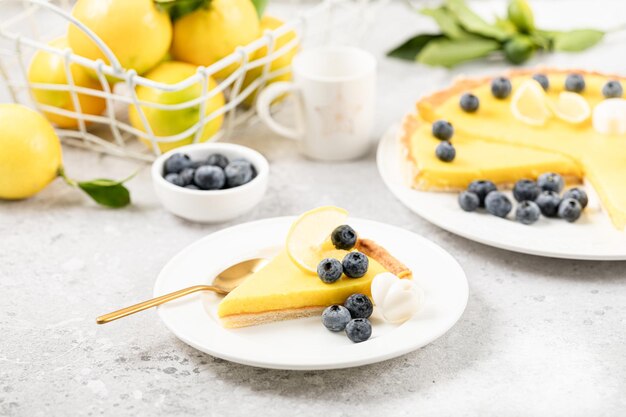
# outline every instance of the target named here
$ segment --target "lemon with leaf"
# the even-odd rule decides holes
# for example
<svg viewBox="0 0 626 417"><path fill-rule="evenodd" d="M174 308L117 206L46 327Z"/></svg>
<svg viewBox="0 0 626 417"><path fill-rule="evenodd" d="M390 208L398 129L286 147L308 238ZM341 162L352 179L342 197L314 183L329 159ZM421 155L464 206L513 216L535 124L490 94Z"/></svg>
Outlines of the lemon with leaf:
<svg viewBox="0 0 626 417"><path fill-rule="evenodd" d="M0 104L0 199L11 200L16 200L28 198L38 193L56 178L60 176L70 185L84 191L98 203L110 207L122 207L130 203L130 194L123 184L126 180L120 181L105 179L100 179L89 181L76 181L67 177L62 166L62 150L59 138L51 125L43 115L22 105L10 103Z"/></svg>

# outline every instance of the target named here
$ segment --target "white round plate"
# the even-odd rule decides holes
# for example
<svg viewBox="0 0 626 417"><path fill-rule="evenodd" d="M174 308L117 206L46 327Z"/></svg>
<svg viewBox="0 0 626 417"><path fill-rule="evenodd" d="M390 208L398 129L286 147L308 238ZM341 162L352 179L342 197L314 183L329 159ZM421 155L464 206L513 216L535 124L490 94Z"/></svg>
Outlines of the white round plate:
<svg viewBox="0 0 626 417"><path fill-rule="evenodd" d="M481 243L503 249L530 254L549 257L585 260L626 260L626 232L620 231L613 227L607 215L602 210L597 198L590 187L586 187L590 197L590 203L579 220L573 224L560 220L541 217L537 223L527 226L512 220L512 212L506 220L483 213L468 213L458 208L457 193L431 192L418 191L408 187L405 172L406 165L402 159L401 146L398 140L399 127L393 126L383 137L378 147L377 156L377 163L380 175L391 192L407 207L428 221L450 232Z"/></svg>
<svg viewBox="0 0 626 417"><path fill-rule="evenodd" d="M350 219L349 223L361 234L378 242L414 271L414 278L424 291L426 304L411 320L399 325L384 323L375 313L372 317L373 335L368 341L357 344L352 343L343 332L333 333L324 328L318 316L237 329L225 329L220 324L216 312L220 297L212 293L195 294L158 307L159 314L164 323L178 338L195 348L214 356L243 364L267 368L299 370L311 370L344 368L374 363L399 356L419 348L435 340L451 328L463 314L468 298L468 284L463 270L453 257L440 247L422 237L399 228L371 221ZM170 260L158 276L154 290L155 296L200 283L209 283L217 273L236 262L256 257L269 257L277 253L283 244L290 225L295 218L281 217L248 223L229 228L210 235L190 245Z"/></svg>

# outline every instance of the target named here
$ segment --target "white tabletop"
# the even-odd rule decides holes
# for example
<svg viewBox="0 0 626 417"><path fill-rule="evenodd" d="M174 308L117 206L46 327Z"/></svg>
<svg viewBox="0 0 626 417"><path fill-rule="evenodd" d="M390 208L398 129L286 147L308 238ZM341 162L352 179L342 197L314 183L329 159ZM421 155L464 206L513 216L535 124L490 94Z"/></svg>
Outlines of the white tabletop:
<svg viewBox="0 0 626 417"><path fill-rule="evenodd" d="M336 164L308 161L298 154L293 143L274 136L260 124L240 130L233 141L256 148L268 157L272 170L269 190L263 202L250 213L231 223L211 226L188 223L165 212L154 196L147 167L129 183L134 203L129 209L109 210L97 206L58 180L30 201L0 203L0 415L23 416L115 415L120 416L210 415L333 416L404 415L505 416L619 416L626 408L626 263L566 261L517 254L481 245L450 234L418 218L391 196L377 174L373 151L360 161ZM353 215L396 225L423 235L447 249L463 265L470 283L470 300L465 314L451 331L427 347L397 359L361 368L324 372L294 372L257 369L212 358L176 340L152 310L105 326L95 326L96 315L150 297L156 275L169 258L194 240L227 226L255 219L296 214L325 203L346 207ZM451 71L428 68L383 58L382 51L432 24L397 2L381 12L369 37L377 39L368 46L380 54L379 107L375 133L377 137L407 112L420 94L444 86L461 73L493 73L505 68L505 64L470 64ZM534 1L540 25L561 28L584 25L607 28L626 22L626 3L620 0L594 1ZM528 63L591 68L626 73L623 38L614 37L606 43L582 54L541 56ZM135 170L137 163L66 147L63 156L69 174L79 178L123 177ZM501 2L479 3L484 12L503 9Z"/></svg>

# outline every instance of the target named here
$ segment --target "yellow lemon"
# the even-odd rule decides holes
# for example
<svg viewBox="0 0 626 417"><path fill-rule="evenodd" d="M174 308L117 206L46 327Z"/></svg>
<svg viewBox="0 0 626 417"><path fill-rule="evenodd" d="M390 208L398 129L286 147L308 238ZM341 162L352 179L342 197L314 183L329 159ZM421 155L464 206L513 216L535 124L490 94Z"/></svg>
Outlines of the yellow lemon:
<svg viewBox="0 0 626 417"><path fill-rule="evenodd" d="M323 206L309 211L301 215L292 225L289 231L286 241L286 246L288 255L292 261L305 271L314 274L316 273L319 262L326 257L343 258L347 252L343 251L338 251L328 245L329 237L334 229L339 226L346 223L348 216L348 212L344 209L332 206Z"/></svg>
<svg viewBox="0 0 626 417"><path fill-rule="evenodd" d="M145 105L141 106L148 122L155 136L172 136L183 132L197 123L200 117L200 103L191 107L180 109L159 109ZM199 82L179 91L167 92L154 88L142 86L137 86L137 95L140 101L172 105L186 102L202 96L202 86ZM145 75L148 79L167 84L175 84L195 74L197 70L196 66L182 62L168 61L162 63ZM222 124L224 116L220 115L205 124L199 141L203 142L218 132ZM224 105L224 97L221 92L206 101L204 115L211 113ZM159 147L162 152L193 142L194 133L182 139L174 142L167 142L159 143ZM142 131L146 131L136 107L132 104L129 108L129 118L132 126ZM209 77L207 92L216 87L216 82ZM141 139L147 146L152 147L152 143L147 140Z"/></svg>
<svg viewBox="0 0 626 417"><path fill-rule="evenodd" d="M31 83L62 84L68 84L65 69L65 64L63 56L40 50L34 56L29 66L27 77ZM70 111L76 110L70 93L66 91L59 91L33 88L34 99L39 103ZM101 91L102 87L99 81L91 77L85 69L75 63L70 66L71 75L75 86ZM83 114L98 115L104 111L107 102L102 98L86 94L78 94L78 100ZM78 119L48 112L44 112L45 116L53 123L62 128L75 128L78 124ZM62 50L67 47L67 39L63 37L50 42L51 46Z"/></svg>
<svg viewBox="0 0 626 417"><path fill-rule="evenodd" d="M285 52L280 56L272 60L269 68L269 72L277 71L289 67L293 58L297 51L298 47L294 47ZM262 33L266 30L274 30L280 27L284 23L280 20L270 16L264 16L261 21L260 25ZM275 39L274 51L278 50L283 47L296 38L296 32L290 31ZM243 82L242 90L263 74L263 66L254 68L247 73ZM267 81L266 85L279 81L286 81L291 80L292 74L290 70L282 74L273 77ZM268 47L264 47L255 52L253 59L256 60L262 59L267 56ZM248 107L252 105L257 94L256 90L245 99L244 102Z"/></svg>
<svg viewBox="0 0 626 417"><path fill-rule="evenodd" d="M41 114L22 105L20 104L0 104L0 199L21 199L29 197L37 193L57 177L62 160L61 145L59 139L50 123Z"/></svg>
<svg viewBox="0 0 626 417"><path fill-rule="evenodd" d="M236 47L245 45L257 39L260 33L258 17L253 3L249 0L211 0L208 4L177 20L174 25L173 38L171 52L174 59L198 65L208 66L234 52ZM237 69L237 64L233 64L216 73L215 78L225 78Z"/></svg>
<svg viewBox="0 0 626 417"><path fill-rule="evenodd" d="M124 68L133 69L139 74L143 74L160 62L167 52L172 38L172 26L168 14L163 11L159 11L152 0L78 0L72 11L73 16L96 33L104 43L108 46ZM92 59L102 59L107 62L104 54L97 45L79 28L72 24L68 31L68 41L70 46L76 54Z"/></svg>

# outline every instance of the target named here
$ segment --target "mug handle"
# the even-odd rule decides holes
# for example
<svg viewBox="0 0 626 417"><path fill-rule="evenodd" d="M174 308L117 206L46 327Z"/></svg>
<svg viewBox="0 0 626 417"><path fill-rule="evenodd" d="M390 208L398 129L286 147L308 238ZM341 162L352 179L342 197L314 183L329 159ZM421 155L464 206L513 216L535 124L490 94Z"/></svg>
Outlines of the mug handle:
<svg viewBox="0 0 626 417"><path fill-rule="evenodd" d="M280 95L290 92L298 92L298 89L293 82L276 82L271 84L262 90L257 99L256 109L259 117L271 130L280 135L295 140L300 140L303 135L302 129L300 127L296 128L287 127L275 121L270 112L271 103Z"/></svg>

